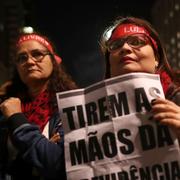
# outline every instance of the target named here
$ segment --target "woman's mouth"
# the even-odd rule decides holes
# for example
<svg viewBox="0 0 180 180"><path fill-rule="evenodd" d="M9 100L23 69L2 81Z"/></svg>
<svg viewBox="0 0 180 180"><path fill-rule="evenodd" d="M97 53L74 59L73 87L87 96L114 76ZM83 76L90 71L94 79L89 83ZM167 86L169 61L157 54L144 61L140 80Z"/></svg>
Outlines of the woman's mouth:
<svg viewBox="0 0 180 180"><path fill-rule="evenodd" d="M126 57L122 57L121 60L123 62L134 61L136 60L128 56L124 56Z"/></svg>

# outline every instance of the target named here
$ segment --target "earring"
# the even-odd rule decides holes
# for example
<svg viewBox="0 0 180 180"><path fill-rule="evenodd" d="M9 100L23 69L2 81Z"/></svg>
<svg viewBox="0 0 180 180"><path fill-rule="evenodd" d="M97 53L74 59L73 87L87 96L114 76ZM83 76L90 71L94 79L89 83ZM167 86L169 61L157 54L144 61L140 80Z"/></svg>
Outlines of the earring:
<svg viewBox="0 0 180 180"><path fill-rule="evenodd" d="M159 64L156 60L155 65L155 72L157 72Z"/></svg>
<svg viewBox="0 0 180 180"><path fill-rule="evenodd" d="M158 61L155 61L155 67L158 67L159 64Z"/></svg>

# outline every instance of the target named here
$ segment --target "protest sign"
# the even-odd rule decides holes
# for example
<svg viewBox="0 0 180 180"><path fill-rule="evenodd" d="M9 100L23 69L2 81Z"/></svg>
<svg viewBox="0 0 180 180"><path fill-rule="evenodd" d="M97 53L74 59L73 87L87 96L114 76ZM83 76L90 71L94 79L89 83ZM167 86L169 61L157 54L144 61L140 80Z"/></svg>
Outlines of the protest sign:
<svg viewBox="0 0 180 180"><path fill-rule="evenodd" d="M151 100L159 97L164 98L163 90L160 82L159 75L143 73L131 73L102 81L94 84L86 88L57 93L57 98L60 114L63 121L63 126L65 134L65 157L66 163L67 179L72 180L88 179L89 180L139 180L161 180L180 179L180 158L178 140L168 127L159 124L153 121L151 111Z"/></svg>

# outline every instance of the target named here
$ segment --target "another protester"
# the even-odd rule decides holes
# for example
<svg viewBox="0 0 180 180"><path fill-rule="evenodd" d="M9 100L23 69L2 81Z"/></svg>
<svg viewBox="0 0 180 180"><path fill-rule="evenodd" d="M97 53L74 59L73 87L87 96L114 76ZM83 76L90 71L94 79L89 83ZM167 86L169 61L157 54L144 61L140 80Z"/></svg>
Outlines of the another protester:
<svg viewBox="0 0 180 180"><path fill-rule="evenodd" d="M14 180L62 180L66 180L64 158L63 133L62 124L59 113L56 98L56 92L64 91L77 88L75 83L70 76L65 71L62 64L62 60L55 52L55 50L51 42L45 37L36 33L30 34L21 34L17 41L14 60L15 68L14 74L12 80L7 82L1 89L0 93L2 102L0 105L0 109L5 119L1 121L0 130L4 136L0 138L4 144L1 143L1 152L5 153L1 155L1 170L5 177L10 177ZM7 146L8 154L6 148Z"/></svg>
<svg viewBox="0 0 180 180"><path fill-rule="evenodd" d="M167 125L174 129L180 139L180 83L179 74L173 71L168 62L165 50L160 39L158 34L155 30L150 23L143 19L138 18L134 17L121 17L116 19L113 24L106 29L102 35L100 42L101 47L106 60L106 78L112 77L129 73L136 72L142 72L156 74L160 74L162 84L166 99L159 98L152 100L152 109L153 117L151 117L152 120L160 122L162 124Z"/></svg>

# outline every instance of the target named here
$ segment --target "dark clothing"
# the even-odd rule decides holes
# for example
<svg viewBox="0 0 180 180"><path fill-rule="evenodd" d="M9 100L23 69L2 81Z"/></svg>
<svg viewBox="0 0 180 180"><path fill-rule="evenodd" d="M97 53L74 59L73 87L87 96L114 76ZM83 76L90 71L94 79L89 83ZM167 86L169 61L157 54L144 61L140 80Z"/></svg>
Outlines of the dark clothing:
<svg viewBox="0 0 180 180"><path fill-rule="evenodd" d="M66 180L65 173L64 157L63 136L63 132L61 124L60 126L59 114L57 113L50 119L49 124L49 137L51 137L55 130L60 133L61 137L60 141L56 144L47 139L39 130L38 126L30 124L26 118L22 113L17 113L12 116L7 120L8 124L9 133L12 138L13 145L19 150L17 154L16 159L8 163L7 164L8 159L4 157L2 158L1 162L5 163L6 167L2 166L2 171L7 173L11 175L12 180ZM5 128L6 133L4 132L5 141L6 143L7 138L5 134L7 134L7 129ZM3 132L1 127L0 133ZM6 155L4 151L5 156Z"/></svg>
<svg viewBox="0 0 180 180"><path fill-rule="evenodd" d="M166 94L166 98L174 102L178 105L180 106L180 87L175 86L177 85L171 84L168 89L168 90Z"/></svg>

